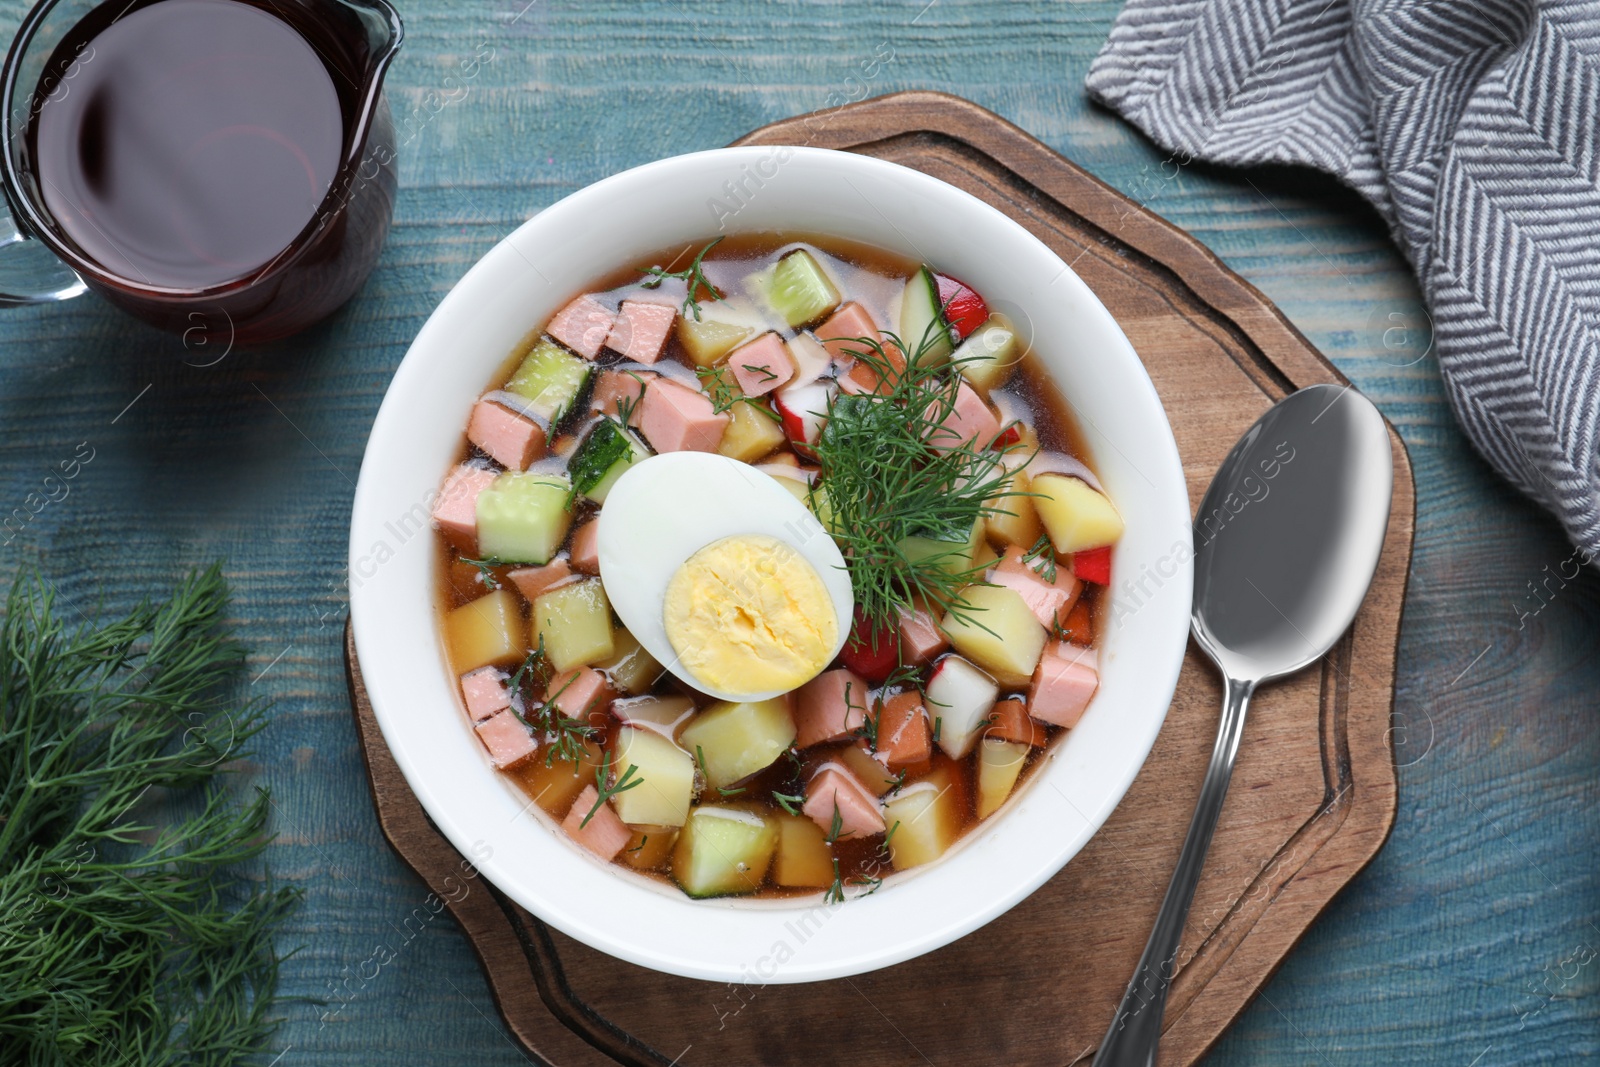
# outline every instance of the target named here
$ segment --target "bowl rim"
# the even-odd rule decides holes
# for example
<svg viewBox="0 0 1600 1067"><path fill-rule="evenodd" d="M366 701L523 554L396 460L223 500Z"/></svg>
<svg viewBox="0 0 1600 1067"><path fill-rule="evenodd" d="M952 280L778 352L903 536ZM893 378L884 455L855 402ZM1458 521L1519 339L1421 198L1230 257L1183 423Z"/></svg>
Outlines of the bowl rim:
<svg viewBox="0 0 1600 1067"><path fill-rule="evenodd" d="M482 874L520 906L588 946L650 969L710 981L791 983L845 977L902 962L953 941L1009 910L1060 870L1102 826L1142 768L1165 718L1187 647L1192 548L1187 487L1170 424L1143 364L1111 314L1068 265L1023 226L982 200L927 174L870 156L807 147L745 146L673 156L614 174L568 195L529 219L482 256L448 292L418 333L397 369L373 423L352 507L349 568L356 579L371 532L392 514L393 482L406 477L388 450L407 430L402 407L416 407L431 384L428 373L453 350L452 335L494 289L533 270L555 294L546 312L528 317L521 333L542 323L575 290L549 282L524 250L664 184L705 182L715 189L719 178L776 159L797 178L840 179L859 193L855 180L942 207L985 228L1014 254L1058 269L1044 288L1084 318L1078 321L1102 344L1100 370L1119 380L1128 413L1139 413L1140 445L1156 480L1138 470L1151 485L1159 535L1170 544L1161 561L1171 563L1154 599L1139 602L1133 625L1154 631L1158 638L1116 677L1106 676L1096 703L1111 689L1126 690L1135 669L1145 693L1136 710L1143 715L1114 751L1127 758L1110 774L1086 761L1060 759L1066 738L1058 740L1027 786L936 863L895 875L883 893L834 907L806 898L771 901L697 901L579 851L548 825L535 831L555 844L518 840L558 872L554 876L530 879L525 858L498 853L470 828L474 818L429 765L437 754L418 744L412 694L391 683L385 665L400 658L386 645L395 635L392 607L393 566L384 581L350 581L351 623L374 714L401 771L428 815L463 857L463 873ZM930 907L949 895L927 885L954 880L958 855L982 854L961 864L970 882L978 864L1018 865L1007 829L1030 809L1029 825L1040 822L1037 804L1019 802L1025 797L1047 802L1054 791L1071 811L1055 806L1053 825L1070 824L1037 860L1002 886L985 886L981 899L957 901L939 922L863 948L837 944L864 929L860 920L841 924L835 916L856 907L883 916L882 899L899 899L919 884L917 903ZM594 921L565 888L542 885L564 876L643 915L671 916L715 935L688 952L677 934L669 939L614 921ZM817 937L804 937L771 975L744 956L736 956L718 938L725 932L747 952L760 948L751 931L777 932L780 916L823 914ZM1083 810L1062 787L1075 788L1074 778L1057 784L1069 764L1073 772L1104 779ZM453 691L430 609L428 623L437 677ZM782 230L820 232L816 226L745 226L736 231ZM514 789L479 754L483 777ZM668 896L701 912L699 919L660 903ZM449 456L440 456L428 479L435 485L448 468ZM1059 367L1049 375L1076 412ZM510 347L483 358L490 368L502 365ZM610 888L585 874L584 862L605 876ZM450 421L457 442L465 414ZM485 371L473 388L476 396L492 371ZM1121 588L1112 586L1113 605L1121 604ZM816 945L811 958L795 962L806 948ZM418 541L434 542L430 524ZM890 214L873 205L898 233ZM412 664L394 673L428 669ZM1096 424L1095 431L1122 451Z"/></svg>

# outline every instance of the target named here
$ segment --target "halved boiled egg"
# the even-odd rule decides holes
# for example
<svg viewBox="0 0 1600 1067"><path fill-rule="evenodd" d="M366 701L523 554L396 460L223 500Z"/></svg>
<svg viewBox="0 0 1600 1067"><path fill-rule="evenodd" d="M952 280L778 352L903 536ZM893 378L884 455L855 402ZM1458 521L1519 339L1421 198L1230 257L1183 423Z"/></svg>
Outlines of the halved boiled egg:
<svg viewBox="0 0 1600 1067"><path fill-rule="evenodd" d="M608 599L623 623L649 653L692 688L727 701L761 700L792 690L820 673L838 654L848 633L855 600L842 553L808 508L770 476L736 460L712 454L686 451L657 455L630 466L612 488L599 515L597 537L600 574Z"/></svg>

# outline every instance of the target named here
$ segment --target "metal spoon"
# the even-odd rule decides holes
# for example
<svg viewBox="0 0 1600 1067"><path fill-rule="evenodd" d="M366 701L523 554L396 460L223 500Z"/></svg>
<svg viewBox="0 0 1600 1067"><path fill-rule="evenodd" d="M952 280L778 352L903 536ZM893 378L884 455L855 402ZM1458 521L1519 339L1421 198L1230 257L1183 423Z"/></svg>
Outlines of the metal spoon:
<svg viewBox="0 0 1600 1067"><path fill-rule="evenodd" d="M1218 664L1225 681L1224 707L1210 764L1179 860L1145 949L1094 1061L1094 1067L1149 1067L1155 1063L1166 997L1175 969L1181 934L1229 783L1249 702L1258 684L1302 669L1320 658L1348 628L1370 584L1385 534L1392 492L1392 457L1385 423L1373 404L1350 388L1319 384L1289 395L1260 418L1229 453L1207 491L1194 525L1195 572L1192 626L1197 644Z"/></svg>

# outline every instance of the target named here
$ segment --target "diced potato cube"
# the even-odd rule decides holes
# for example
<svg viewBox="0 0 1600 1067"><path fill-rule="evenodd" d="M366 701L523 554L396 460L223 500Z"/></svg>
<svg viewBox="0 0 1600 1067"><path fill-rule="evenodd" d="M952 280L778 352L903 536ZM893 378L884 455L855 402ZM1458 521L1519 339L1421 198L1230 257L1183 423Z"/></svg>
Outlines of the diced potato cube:
<svg viewBox="0 0 1600 1067"><path fill-rule="evenodd" d="M956 348L952 356L952 362L957 363L963 376L976 387L986 392L1004 383L1021 356L1021 348L1011 323L1002 314L994 313Z"/></svg>
<svg viewBox="0 0 1600 1067"><path fill-rule="evenodd" d="M985 520L987 538L992 545L1002 549L1009 545L1017 545L1026 551L1038 542L1042 529L1032 497L1020 495L1029 491L1030 479L1025 469L1014 472L1008 481L1005 492L998 494L986 503L1003 513L988 515Z"/></svg>
<svg viewBox="0 0 1600 1067"><path fill-rule="evenodd" d="M1041 474L1031 479L1034 506L1058 553L1078 552L1114 544L1120 537L1124 528L1123 519L1107 497L1078 478L1056 474Z"/></svg>
<svg viewBox="0 0 1600 1067"><path fill-rule="evenodd" d="M713 705L696 717L678 736L681 747L702 760L708 784L713 788L728 787L772 764L795 741L796 731L787 694L761 701L721 702Z"/></svg>
<svg viewBox="0 0 1600 1067"><path fill-rule="evenodd" d="M576 763L557 756L551 758L554 749L525 762L514 773L527 795L542 809L555 818L563 818L569 811L578 795L586 786L594 784L597 768L601 765L602 753L598 745L590 740L582 743L582 756Z"/></svg>
<svg viewBox="0 0 1600 1067"><path fill-rule="evenodd" d="M847 767L873 794L880 797L887 793L898 779L898 775L892 772L868 750L863 742L850 744L838 750L835 754L840 763Z"/></svg>
<svg viewBox="0 0 1600 1067"><path fill-rule="evenodd" d="M535 648L542 642L549 661L558 673L603 661L614 655L615 648L609 603L599 579L590 579L565 585L542 594L534 602L532 637Z"/></svg>
<svg viewBox="0 0 1600 1067"><path fill-rule="evenodd" d="M834 878L833 858L823 830L810 818L785 814L774 814L778 827L778 844L772 867L773 882L779 886L827 888L832 885Z"/></svg>
<svg viewBox="0 0 1600 1067"><path fill-rule="evenodd" d="M1002 586L972 585L964 588L959 596L967 605L952 608L940 625L957 651L990 673L1005 686L1024 686L1029 682L1045 646L1047 634L1021 596L1013 590Z"/></svg>
<svg viewBox="0 0 1600 1067"><path fill-rule="evenodd" d="M733 419L725 431L717 451L722 455L747 463L752 463L771 453L786 441L780 422L772 416L764 405L758 409L757 405L749 402L734 403L729 412Z"/></svg>
<svg viewBox="0 0 1600 1067"><path fill-rule="evenodd" d="M518 635L522 627L521 612L515 596L508 589L501 589L455 608L447 613L444 620L444 630L451 663L456 674L460 675L486 665L511 663L522 659L525 646Z"/></svg>
<svg viewBox="0 0 1600 1067"><path fill-rule="evenodd" d="M889 835L888 842L892 866L901 870L927 863L940 857L956 840L961 828L961 816L954 767L945 765L906 786L886 803L884 813Z"/></svg>
<svg viewBox="0 0 1600 1067"><path fill-rule="evenodd" d="M594 667L608 676L613 686L626 693L635 694L646 692L661 675L663 668L642 646L628 630L619 626L613 633L613 655L595 663Z"/></svg>
<svg viewBox="0 0 1600 1067"><path fill-rule="evenodd" d="M610 765L624 774L633 766L640 784L613 795L611 802L621 820L631 825L682 826L686 820L694 789L695 768L693 758L669 738L648 727L623 727L617 733Z"/></svg>
<svg viewBox="0 0 1600 1067"><path fill-rule="evenodd" d="M703 805L694 808L676 843L673 856L673 876L687 894L696 898L751 892L762 884L777 844L778 830L773 819L749 808L735 806Z"/></svg>
<svg viewBox="0 0 1600 1067"><path fill-rule="evenodd" d="M668 861L679 834L679 827L651 826L636 826L632 836L618 858L638 870L655 870L664 866Z"/></svg>
<svg viewBox="0 0 1600 1067"><path fill-rule="evenodd" d="M986 818L1000 807L1010 794L1028 758L1029 748L1027 744L986 737L979 744L977 766L977 817Z"/></svg>
<svg viewBox="0 0 1600 1067"><path fill-rule="evenodd" d="M755 333L754 325L724 321L713 318L704 304L702 304L702 319L698 322L690 315L683 315L678 318L677 335L691 361L698 367L708 368L715 365L735 347Z"/></svg>

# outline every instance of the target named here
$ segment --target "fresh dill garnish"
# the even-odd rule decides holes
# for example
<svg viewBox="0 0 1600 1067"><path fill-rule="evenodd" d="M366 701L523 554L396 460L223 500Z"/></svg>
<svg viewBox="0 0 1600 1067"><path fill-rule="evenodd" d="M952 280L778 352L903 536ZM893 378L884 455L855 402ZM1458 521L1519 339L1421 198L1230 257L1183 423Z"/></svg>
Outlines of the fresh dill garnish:
<svg viewBox="0 0 1600 1067"><path fill-rule="evenodd" d="M702 745L696 745L695 752L696 766L709 785L709 774L707 770ZM747 787L737 786L735 787L716 787L718 794L725 798L739 795L747 792Z"/></svg>
<svg viewBox="0 0 1600 1067"><path fill-rule="evenodd" d="M13 581L0 631L0 992L0 1061L22 1064L242 1064L264 1049L275 1031L279 964L273 937L301 894L256 876L269 833L270 795L259 786L247 801L225 788L229 765L266 722L264 704L229 702L229 688L244 667L244 651L222 627L229 594L219 566L182 579L164 602L143 602L123 617L73 625L64 621L51 588L28 570Z"/></svg>
<svg viewBox="0 0 1600 1067"><path fill-rule="evenodd" d="M631 789L643 783L644 778L635 776L638 769L636 765L630 763L622 775L613 783L607 782L610 775L611 755L608 751L596 771L596 780L597 796L594 804L580 823L580 829L584 828L605 803L613 796Z"/></svg>
<svg viewBox="0 0 1600 1067"><path fill-rule="evenodd" d="M835 800L831 822L831 826L825 838L825 842L831 846L843 837L851 836L850 832L843 830L842 817L836 800Z"/></svg>
<svg viewBox="0 0 1600 1067"><path fill-rule="evenodd" d="M705 275L702 266L705 256L724 238L718 237L702 248L692 261L689 267L679 271L668 271L660 267L641 268L641 272L650 275L650 279L641 283L643 288L656 289L667 279L680 280L686 282L686 293L681 308L683 313L692 315L696 322L701 321L701 312L697 293L702 289L713 300L722 301L723 297Z"/></svg>
<svg viewBox="0 0 1600 1067"><path fill-rule="evenodd" d="M833 881L825 893L823 902L831 904L841 904L845 901L844 892L844 885L841 875L838 858L834 857L832 861L833 871Z"/></svg>
<svg viewBox="0 0 1600 1067"><path fill-rule="evenodd" d="M1048 534L1044 532L1022 558L1025 563L1035 563L1034 570L1047 582L1054 583L1057 578L1057 567L1053 545Z"/></svg>
<svg viewBox="0 0 1600 1067"><path fill-rule="evenodd" d="M575 765L585 756L585 744L594 739L596 728L585 719L568 717L555 702L578 677L575 672L559 689L526 711L513 707L513 711L534 734L541 736L546 745L545 765L550 768L557 758ZM524 674L531 672L537 685L548 685L550 671L541 634L540 645L530 652L507 683L514 693L520 693Z"/></svg>
<svg viewBox="0 0 1600 1067"><path fill-rule="evenodd" d="M635 853L641 851L649 841L649 834L646 834L641 837L639 844L631 848L623 850L628 853Z"/></svg>
<svg viewBox="0 0 1600 1067"><path fill-rule="evenodd" d="M548 668L548 658L545 650L544 635L540 634L538 646L529 651L515 672L510 677L506 685L513 691L519 690L525 678L531 677L534 682L542 687L545 682Z"/></svg>
<svg viewBox="0 0 1600 1067"><path fill-rule="evenodd" d="M791 815L800 815L800 807L805 799L803 795L786 794L780 791L774 790L771 795L773 800L787 813Z"/></svg>
<svg viewBox="0 0 1600 1067"><path fill-rule="evenodd" d="M492 590L501 588L501 583L493 572L494 568L505 565L505 561L496 556L490 556L480 559L460 557L459 562L476 568L479 572L480 581Z"/></svg>
<svg viewBox="0 0 1600 1067"><path fill-rule="evenodd" d="M624 428L628 428L638 405L642 402L644 391L649 387L649 380L635 372L629 371L623 373L632 378L640 385L640 391L635 395L624 395L618 397L616 403L618 419Z"/></svg>
<svg viewBox="0 0 1600 1067"><path fill-rule="evenodd" d="M877 394L839 395L829 402L826 424L814 448L820 467L820 484L826 486L831 532L846 556L858 606L873 626L892 626L897 609L913 607L920 598L963 617L968 606L959 591L981 578L983 569L964 557L977 520L1001 511L993 502L1010 494L1010 473L1003 464L1005 450L941 441L941 423L954 409L962 377L945 367L924 366L921 358L939 339L933 325L912 349L891 333L884 343L861 337L859 359L874 369L882 380ZM926 542L949 544L949 551L926 553ZM886 344L907 355L902 369Z"/></svg>
<svg viewBox="0 0 1600 1067"><path fill-rule="evenodd" d="M775 422L781 422L781 416L773 410L763 397L746 396L721 368L703 368L696 368L696 375L705 386L712 403L714 414L722 414L731 411L735 405L742 403Z"/></svg>
<svg viewBox="0 0 1600 1067"><path fill-rule="evenodd" d="M778 376L767 365L761 365L741 364L742 368L752 374L759 374L763 377L759 381L764 382L776 380Z"/></svg>
<svg viewBox="0 0 1600 1067"><path fill-rule="evenodd" d="M871 710L864 714L862 723L852 732L854 736L864 739L870 748L877 749L884 700L879 698L872 701ZM848 708L848 694L850 686L846 685L846 699Z"/></svg>
<svg viewBox="0 0 1600 1067"><path fill-rule="evenodd" d="M936 744L940 741L942 722L942 717L935 715L931 737L931 743Z"/></svg>

